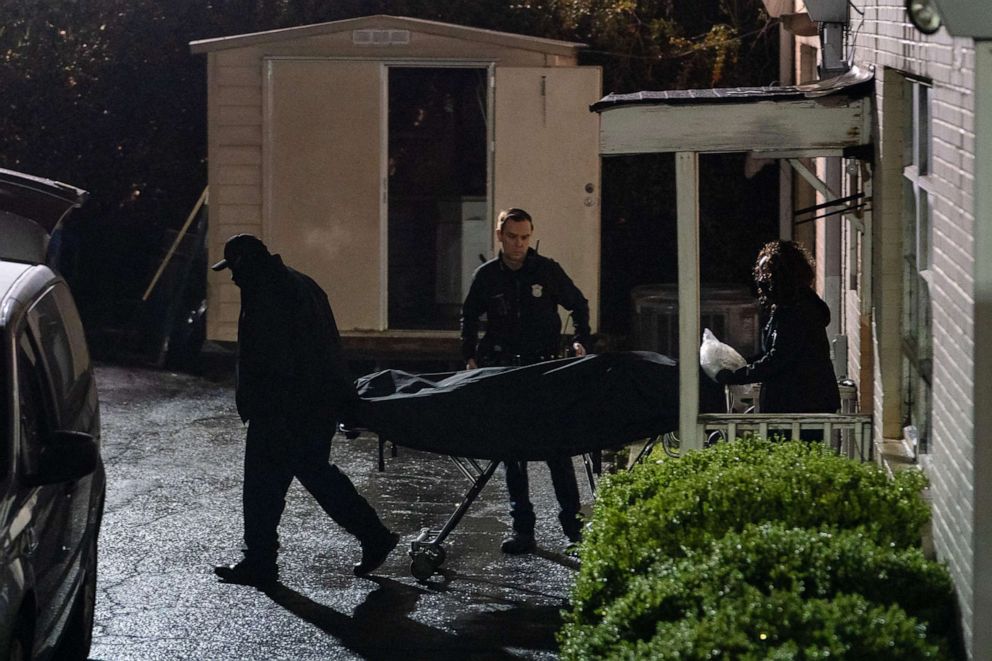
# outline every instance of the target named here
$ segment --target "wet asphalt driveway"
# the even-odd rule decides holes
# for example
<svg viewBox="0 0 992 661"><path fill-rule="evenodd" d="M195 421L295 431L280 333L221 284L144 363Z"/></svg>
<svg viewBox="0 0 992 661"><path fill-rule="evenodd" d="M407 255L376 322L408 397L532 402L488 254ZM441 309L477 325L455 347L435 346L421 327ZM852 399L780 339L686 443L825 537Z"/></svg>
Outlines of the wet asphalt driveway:
<svg viewBox="0 0 992 661"><path fill-rule="evenodd" d="M439 528L461 499L470 483L445 456L402 449L378 473L375 438L335 439L331 457L373 504L389 527L403 535L403 542L374 577L356 579L350 569L360 554L358 543L331 522L313 500L294 480L281 526L280 585L268 595L248 587L219 584L211 566L239 560L241 532L240 496L244 430L234 410L231 381L147 369L104 365L98 368L108 495L100 542L100 568L92 660L208 659L212 661L262 659L556 659L555 635L575 572L575 562L562 554L566 543L556 521L557 508L545 465L532 464L532 495L538 515L538 554L518 557L505 556L497 549L509 522L500 470L446 542L447 557L440 574L424 585L410 576L409 542L425 527ZM588 485L578 472L584 504L592 500Z"/></svg>

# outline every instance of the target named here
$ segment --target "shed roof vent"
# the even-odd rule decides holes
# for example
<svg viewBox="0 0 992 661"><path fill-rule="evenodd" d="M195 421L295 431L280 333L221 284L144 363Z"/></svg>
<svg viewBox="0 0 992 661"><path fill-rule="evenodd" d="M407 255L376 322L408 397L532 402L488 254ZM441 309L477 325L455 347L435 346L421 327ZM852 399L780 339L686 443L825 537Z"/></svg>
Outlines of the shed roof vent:
<svg viewBox="0 0 992 661"><path fill-rule="evenodd" d="M355 45L372 46L405 45L410 44L410 30L371 29L361 29L352 31L353 42Z"/></svg>

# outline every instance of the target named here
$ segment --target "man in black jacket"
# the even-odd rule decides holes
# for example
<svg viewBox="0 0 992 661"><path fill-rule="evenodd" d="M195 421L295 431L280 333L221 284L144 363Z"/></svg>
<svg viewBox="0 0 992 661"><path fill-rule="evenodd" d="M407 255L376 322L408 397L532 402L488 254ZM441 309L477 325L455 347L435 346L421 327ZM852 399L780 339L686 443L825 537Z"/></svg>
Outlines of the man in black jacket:
<svg viewBox="0 0 992 661"><path fill-rule="evenodd" d="M285 504L285 496L294 476L311 493L328 515L361 542L362 560L353 567L355 575L364 575L379 567L398 542L399 536L388 531L373 509L344 474L328 460L337 420L353 416L358 397L342 356L340 337L326 294L311 278L284 265L279 255L272 255L257 237L240 233L226 242L223 259L212 267L215 271L231 269L233 282L241 289L241 309L238 326L237 409L242 420L248 424L243 482L244 559L235 565L215 567L215 573L225 582L266 587L278 580L277 554L279 546L277 529Z"/></svg>
<svg viewBox="0 0 992 661"><path fill-rule="evenodd" d="M501 212L498 218L497 238L501 246L500 254L477 269L462 309L461 326L462 349L467 368L533 364L558 357L561 328L558 305L571 312L576 333L572 347L576 356L585 356L590 334L588 302L557 262L537 254L529 245L533 229L532 217L522 209L511 208ZM534 549L535 515L529 497L527 462L505 461L506 481L510 499L514 533L502 541L501 550L513 554L525 553ZM563 456L547 461L560 508L559 519L567 538L573 543L581 540L581 524L578 517L580 504L577 483L571 457ZM486 332L480 343L478 339L479 319L484 313L487 320Z"/></svg>

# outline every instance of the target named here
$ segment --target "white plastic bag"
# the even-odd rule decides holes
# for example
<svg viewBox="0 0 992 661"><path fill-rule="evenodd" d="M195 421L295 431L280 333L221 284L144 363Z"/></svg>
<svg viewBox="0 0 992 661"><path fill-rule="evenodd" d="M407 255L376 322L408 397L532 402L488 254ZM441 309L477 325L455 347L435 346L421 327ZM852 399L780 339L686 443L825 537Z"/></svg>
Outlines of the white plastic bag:
<svg viewBox="0 0 992 661"><path fill-rule="evenodd" d="M702 343L700 347L700 364L705 373L711 378L715 380L716 374L723 369L736 370L746 365L745 359L732 347L718 340L708 328L704 330Z"/></svg>

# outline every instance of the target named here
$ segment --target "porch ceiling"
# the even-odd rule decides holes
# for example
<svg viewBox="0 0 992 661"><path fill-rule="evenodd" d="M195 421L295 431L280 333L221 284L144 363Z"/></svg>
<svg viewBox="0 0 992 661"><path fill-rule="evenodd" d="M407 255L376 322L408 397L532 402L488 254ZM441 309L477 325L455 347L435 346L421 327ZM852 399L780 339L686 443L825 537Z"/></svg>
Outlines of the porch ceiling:
<svg viewBox="0 0 992 661"><path fill-rule="evenodd" d="M765 152L772 155L815 156L839 155L845 150L871 143L869 102L873 86L873 71L854 67L848 72L835 78L808 85L780 87L765 87L662 91L607 96L591 106L590 110L601 113L600 151L603 156L628 154L669 152Z"/></svg>

